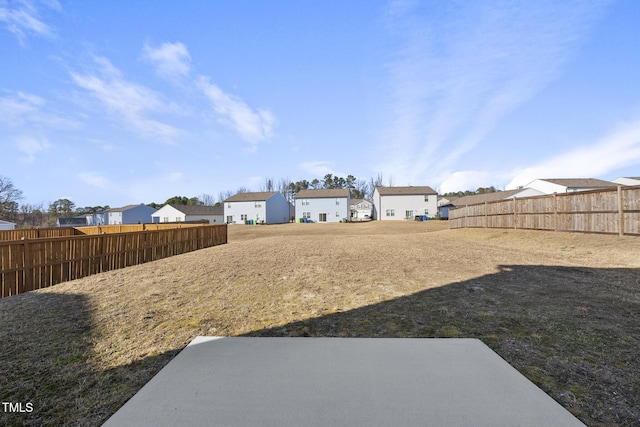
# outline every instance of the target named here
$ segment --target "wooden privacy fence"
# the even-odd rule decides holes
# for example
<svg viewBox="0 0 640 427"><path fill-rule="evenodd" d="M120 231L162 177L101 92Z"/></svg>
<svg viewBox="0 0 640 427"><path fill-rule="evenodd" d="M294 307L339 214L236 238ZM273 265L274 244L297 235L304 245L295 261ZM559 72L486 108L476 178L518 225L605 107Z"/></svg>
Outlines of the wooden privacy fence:
<svg viewBox="0 0 640 427"><path fill-rule="evenodd" d="M24 229L0 230L0 241L15 240L19 240L23 238L27 238L32 239L36 238L57 237L73 236L74 235L79 234L74 228L68 227L57 227L55 228L36 228Z"/></svg>
<svg viewBox="0 0 640 427"><path fill-rule="evenodd" d="M1 298L55 285L65 281L72 280L98 273L152 261L212 246L227 243L227 225L212 225L131 232L28 239L13 241L0 241L0 276Z"/></svg>
<svg viewBox="0 0 640 427"><path fill-rule="evenodd" d="M458 207L449 211L450 228L478 227L485 228L509 228L598 233L625 235L640 235L640 186L628 187L620 186L616 189L584 191L505 200Z"/></svg>

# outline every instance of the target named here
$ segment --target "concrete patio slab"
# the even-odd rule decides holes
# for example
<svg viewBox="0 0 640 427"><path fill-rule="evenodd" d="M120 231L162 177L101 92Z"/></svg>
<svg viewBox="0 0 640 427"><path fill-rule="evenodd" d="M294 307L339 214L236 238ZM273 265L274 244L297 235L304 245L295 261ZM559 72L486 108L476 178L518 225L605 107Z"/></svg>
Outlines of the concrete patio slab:
<svg viewBox="0 0 640 427"><path fill-rule="evenodd" d="M475 339L309 338L197 337L115 414L104 425L108 427L121 426L372 426L583 426L581 422L512 367L480 341Z"/></svg>

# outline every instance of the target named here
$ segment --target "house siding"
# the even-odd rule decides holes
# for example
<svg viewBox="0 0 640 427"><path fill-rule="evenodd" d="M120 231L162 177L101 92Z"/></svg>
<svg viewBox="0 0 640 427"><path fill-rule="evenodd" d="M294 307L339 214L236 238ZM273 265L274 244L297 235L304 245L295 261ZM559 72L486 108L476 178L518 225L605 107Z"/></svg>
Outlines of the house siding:
<svg viewBox="0 0 640 427"><path fill-rule="evenodd" d="M348 197L333 197L331 198L306 198L296 199L296 217L299 222L304 212L308 212L311 222L340 222L349 219L350 215L350 201ZM320 214L326 215L326 221L320 221Z"/></svg>
<svg viewBox="0 0 640 427"><path fill-rule="evenodd" d="M259 222L263 221L268 224L284 223L289 222L290 214L290 205L280 193L275 193L265 200L243 201L224 201L224 220L229 223L244 224L245 222L243 218Z"/></svg>
<svg viewBox="0 0 640 427"><path fill-rule="evenodd" d="M152 214L151 218L153 223L172 222L184 222L186 219L186 215L175 208L169 205L165 205Z"/></svg>
<svg viewBox="0 0 640 427"><path fill-rule="evenodd" d="M427 194L429 200L425 201L425 195L381 195L376 188L374 192L374 218L380 220L403 220L407 217L405 212L412 211L411 219L417 215L425 215L432 217L436 215L438 211L437 206L437 194Z"/></svg>

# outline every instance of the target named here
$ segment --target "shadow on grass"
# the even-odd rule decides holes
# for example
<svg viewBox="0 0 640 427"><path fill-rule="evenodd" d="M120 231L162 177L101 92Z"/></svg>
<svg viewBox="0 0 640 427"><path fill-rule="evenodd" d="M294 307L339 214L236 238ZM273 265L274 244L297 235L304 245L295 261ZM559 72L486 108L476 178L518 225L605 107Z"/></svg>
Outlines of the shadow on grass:
<svg viewBox="0 0 640 427"><path fill-rule="evenodd" d="M32 292L0 300L0 403L0 426L79 426L100 425L121 406L179 352L177 350L111 369L98 369L92 365L91 359L93 348L91 335L92 325L86 298L82 295Z"/></svg>
<svg viewBox="0 0 640 427"><path fill-rule="evenodd" d="M479 338L522 373L588 425L640 425L640 288L640 269L606 269L512 265L501 267L498 273L429 290L360 308L291 323L283 327L254 331L245 336L330 336L353 337L460 337Z"/></svg>
<svg viewBox="0 0 640 427"><path fill-rule="evenodd" d="M501 267L497 273L428 290L359 308L294 322L281 327L254 331L246 336L432 337L466 337L479 338L525 375L588 425L640 425L640 269L607 269L512 265ZM92 365L92 322L87 301L82 295L33 292L0 301L0 401L33 405L33 411L24 413L6 412L0 406L0 425L100 425L130 398L177 354L178 350L151 356L137 362L105 370Z"/></svg>

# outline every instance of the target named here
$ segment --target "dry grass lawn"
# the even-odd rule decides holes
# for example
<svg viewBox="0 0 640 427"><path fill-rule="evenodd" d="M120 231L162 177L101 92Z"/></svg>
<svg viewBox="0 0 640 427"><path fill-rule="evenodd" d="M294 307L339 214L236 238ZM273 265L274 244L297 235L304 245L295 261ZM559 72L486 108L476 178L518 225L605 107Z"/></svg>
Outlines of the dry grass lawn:
<svg viewBox="0 0 640 427"><path fill-rule="evenodd" d="M396 337L472 337L479 338L589 426L640 425L640 238L511 230L448 230L446 222L431 221L423 223L291 224L268 226L229 226L229 244L61 284L51 288L0 300L0 401L33 403L32 413L0 413L0 425L100 425L197 335Z"/></svg>

